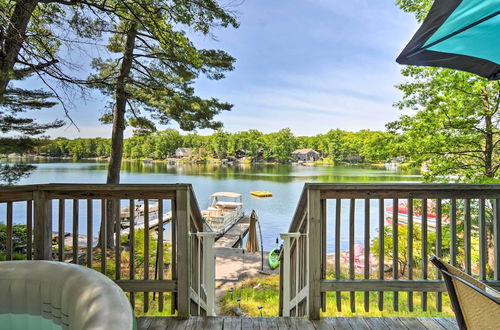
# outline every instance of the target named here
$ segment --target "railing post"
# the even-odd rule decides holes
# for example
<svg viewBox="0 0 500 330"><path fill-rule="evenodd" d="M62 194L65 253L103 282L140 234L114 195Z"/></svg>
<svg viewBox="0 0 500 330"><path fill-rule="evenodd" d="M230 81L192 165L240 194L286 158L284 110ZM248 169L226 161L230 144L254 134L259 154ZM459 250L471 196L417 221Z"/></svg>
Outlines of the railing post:
<svg viewBox="0 0 500 330"><path fill-rule="evenodd" d="M190 316L190 302L191 268L191 261L190 226L190 206L189 190L176 190L176 220L176 239L177 249L176 253L177 261L177 309L179 317L186 318Z"/></svg>
<svg viewBox="0 0 500 330"><path fill-rule="evenodd" d="M282 291L283 289L282 316L285 317L289 317L291 308L290 304L291 278L290 268L291 260L291 239L294 238L296 239L300 237L300 233L283 233L279 235L283 241L283 267L279 270L283 272L283 274Z"/></svg>
<svg viewBox="0 0 500 330"><path fill-rule="evenodd" d="M206 305L207 309L206 312L207 316L215 316L215 262L214 245L216 233L214 232L200 232L196 234L202 238L203 246L203 267L199 279L203 278L203 285L205 289L206 295ZM200 292L198 294L202 294Z"/></svg>
<svg viewBox="0 0 500 330"><path fill-rule="evenodd" d="M494 246L494 280L500 280L500 199L494 199L493 212L493 228L494 234L493 232Z"/></svg>
<svg viewBox="0 0 500 330"><path fill-rule="evenodd" d="M33 191L33 198L35 207L34 214L34 260L52 260L51 251L52 253L52 207L51 202L46 191Z"/></svg>
<svg viewBox="0 0 500 330"><path fill-rule="evenodd" d="M320 190L314 189L308 189L307 200L307 277L308 289L307 306L309 319L316 320L320 319L321 297L320 285L322 273L321 270L322 251L321 246L321 239L322 235L321 230L321 201Z"/></svg>

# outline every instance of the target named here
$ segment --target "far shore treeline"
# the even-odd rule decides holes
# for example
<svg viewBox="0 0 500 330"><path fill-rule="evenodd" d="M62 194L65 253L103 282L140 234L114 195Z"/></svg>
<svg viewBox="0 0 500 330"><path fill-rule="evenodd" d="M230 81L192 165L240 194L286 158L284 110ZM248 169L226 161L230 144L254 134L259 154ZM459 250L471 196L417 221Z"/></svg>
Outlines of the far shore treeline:
<svg viewBox="0 0 500 330"><path fill-rule="evenodd" d="M385 162L397 157L398 153L393 142L397 139L397 135L381 131L361 130L357 132L351 132L338 129L331 130L326 133L313 136L295 136L290 129L286 128L272 133L263 133L254 129L233 133L219 130L210 135L187 134L185 135L174 129L168 129L147 135L136 135L124 140L123 158L136 160L148 158L158 160L164 160L174 156L177 148L191 148L192 152L191 160L204 161L212 159L243 159L247 161L270 161L283 163L292 160L291 154L295 149L310 148L320 153L322 161L328 163L348 162L353 163L372 163ZM69 157L75 160L87 158L109 158L111 147L111 139L101 138L86 138L72 139L58 138L54 140L48 140L36 150L37 155L52 157Z"/></svg>

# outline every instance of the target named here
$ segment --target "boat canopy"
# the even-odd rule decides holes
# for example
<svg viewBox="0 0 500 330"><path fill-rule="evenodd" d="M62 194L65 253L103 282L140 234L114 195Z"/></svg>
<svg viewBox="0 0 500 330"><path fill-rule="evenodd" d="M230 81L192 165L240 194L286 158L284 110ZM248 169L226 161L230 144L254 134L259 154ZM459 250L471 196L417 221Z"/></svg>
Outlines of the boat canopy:
<svg viewBox="0 0 500 330"><path fill-rule="evenodd" d="M212 193L211 197L221 197L236 198L240 198L242 195L238 193L230 192L217 192L213 194Z"/></svg>

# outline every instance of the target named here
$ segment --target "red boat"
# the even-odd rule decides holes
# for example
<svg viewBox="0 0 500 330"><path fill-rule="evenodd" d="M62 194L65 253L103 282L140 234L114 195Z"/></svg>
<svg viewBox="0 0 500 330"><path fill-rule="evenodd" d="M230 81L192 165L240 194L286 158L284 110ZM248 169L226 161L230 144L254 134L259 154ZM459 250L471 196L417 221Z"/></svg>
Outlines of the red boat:
<svg viewBox="0 0 500 330"><path fill-rule="evenodd" d="M407 201L401 201L398 205L398 225L408 225L408 206ZM435 230L436 224L436 214L433 212L436 208L436 204L432 201L427 201L427 226ZM422 225L422 209L413 207L413 223L416 224ZM391 206L387 206L385 210L386 222L392 224L393 212L393 205L389 205Z"/></svg>

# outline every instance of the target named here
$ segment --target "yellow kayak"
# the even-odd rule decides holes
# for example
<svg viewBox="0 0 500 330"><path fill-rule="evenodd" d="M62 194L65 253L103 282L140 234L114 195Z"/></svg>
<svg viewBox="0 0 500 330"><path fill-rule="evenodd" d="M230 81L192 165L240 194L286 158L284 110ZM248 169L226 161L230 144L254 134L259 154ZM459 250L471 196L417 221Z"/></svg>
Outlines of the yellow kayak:
<svg viewBox="0 0 500 330"><path fill-rule="evenodd" d="M252 195L256 197L271 197L274 195L270 192L266 191L252 191L251 194Z"/></svg>

